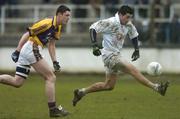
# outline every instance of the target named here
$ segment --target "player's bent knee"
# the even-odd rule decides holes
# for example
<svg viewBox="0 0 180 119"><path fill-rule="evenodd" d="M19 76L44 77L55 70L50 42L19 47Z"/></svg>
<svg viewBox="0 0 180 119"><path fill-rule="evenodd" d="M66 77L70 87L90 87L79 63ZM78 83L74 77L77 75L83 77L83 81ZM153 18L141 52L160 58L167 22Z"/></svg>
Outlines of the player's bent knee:
<svg viewBox="0 0 180 119"><path fill-rule="evenodd" d="M53 72L52 74L48 75L44 78L47 78L45 79L51 82L55 82L56 80L56 76Z"/></svg>
<svg viewBox="0 0 180 119"><path fill-rule="evenodd" d="M16 82L14 85L15 88L20 88L23 84L24 83Z"/></svg>
<svg viewBox="0 0 180 119"><path fill-rule="evenodd" d="M15 79L13 85L15 88L20 88L23 84L25 80L25 79L20 76L15 76Z"/></svg>
<svg viewBox="0 0 180 119"><path fill-rule="evenodd" d="M105 88L107 91L110 91L114 89L114 86L112 86L106 85Z"/></svg>
<svg viewBox="0 0 180 119"><path fill-rule="evenodd" d="M51 77L51 81L54 82L56 81L56 75L53 74Z"/></svg>
<svg viewBox="0 0 180 119"><path fill-rule="evenodd" d="M56 75L54 73L52 76L53 80L56 80Z"/></svg>
<svg viewBox="0 0 180 119"><path fill-rule="evenodd" d="M114 89L114 87L108 87L108 88L106 89L110 91Z"/></svg>

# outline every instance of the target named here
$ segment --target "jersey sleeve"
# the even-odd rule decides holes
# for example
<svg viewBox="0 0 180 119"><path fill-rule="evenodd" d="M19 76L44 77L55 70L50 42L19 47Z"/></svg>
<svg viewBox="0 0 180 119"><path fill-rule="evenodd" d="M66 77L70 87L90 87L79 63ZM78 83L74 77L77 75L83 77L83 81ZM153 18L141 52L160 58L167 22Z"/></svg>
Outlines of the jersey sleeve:
<svg viewBox="0 0 180 119"><path fill-rule="evenodd" d="M38 22L37 22L30 27L27 28L27 29L29 32L30 36L34 36L37 35L42 32L46 31L50 26L49 23L50 25L50 21L48 20L42 20Z"/></svg>
<svg viewBox="0 0 180 119"><path fill-rule="evenodd" d="M101 33L108 32L112 26L111 21L110 19L103 19L105 20L100 20L92 24L89 29L93 29L92 28L96 30L97 33Z"/></svg>
<svg viewBox="0 0 180 119"><path fill-rule="evenodd" d="M126 25L128 25L128 35L130 39L132 39L138 36L139 35L135 26L130 22Z"/></svg>

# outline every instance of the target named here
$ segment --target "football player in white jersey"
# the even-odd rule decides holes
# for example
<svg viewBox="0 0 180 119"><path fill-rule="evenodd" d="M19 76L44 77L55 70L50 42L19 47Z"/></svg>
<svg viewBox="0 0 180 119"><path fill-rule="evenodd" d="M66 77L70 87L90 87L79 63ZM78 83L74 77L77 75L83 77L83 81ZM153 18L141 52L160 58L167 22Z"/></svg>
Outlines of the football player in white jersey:
<svg viewBox="0 0 180 119"><path fill-rule="evenodd" d="M122 49L125 38L127 35L132 41L132 43L134 47L134 51L132 55L132 61L136 60L140 57L139 53L138 38L138 33L135 27L132 23L131 20L133 13L133 9L126 5L122 5L114 17L108 18L109 19L100 20L94 23L90 26L90 34L91 40L93 47L93 53L96 57L101 55L106 69L106 80L103 82L98 82L89 86L89 87L84 88L80 89L75 89L74 91L73 106L75 106L80 99L84 96L89 93L101 91L108 91L113 89L116 83L118 70L129 74L142 84L156 91L162 95L163 96L165 95L169 82L167 82L159 84L153 83L143 76L138 69L129 62L124 59L121 55L121 49ZM103 48L101 51L100 48L97 42L96 37L97 33L102 33L103 37L103 40L102 44Z"/></svg>

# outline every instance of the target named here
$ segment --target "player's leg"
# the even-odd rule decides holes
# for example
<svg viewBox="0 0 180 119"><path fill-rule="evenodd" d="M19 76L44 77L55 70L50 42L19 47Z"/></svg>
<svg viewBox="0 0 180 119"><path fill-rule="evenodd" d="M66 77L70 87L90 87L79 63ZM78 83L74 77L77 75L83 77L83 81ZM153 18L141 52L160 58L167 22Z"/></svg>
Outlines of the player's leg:
<svg viewBox="0 0 180 119"><path fill-rule="evenodd" d="M98 82L91 85L85 88L79 89L75 89L74 92L74 97L72 103L73 101L73 106L76 106L77 102L81 100L81 98L87 94L88 93L96 92L101 91L108 91L113 90L116 83L117 78L117 74L113 73L106 73L106 80L103 82Z"/></svg>
<svg viewBox="0 0 180 119"><path fill-rule="evenodd" d="M118 60L120 61L116 66L120 65L119 66L121 67L121 71L122 71L131 75L138 81L142 84L146 86L147 87L148 87L160 93L160 94L164 96L166 92L166 90L168 86L168 83L170 82L165 82L164 84L160 84L154 83L147 79L137 68L128 62L124 60L120 60L122 59Z"/></svg>
<svg viewBox="0 0 180 119"><path fill-rule="evenodd" d="M17 65L16 69L16 73L14 77L10 75L5 74L1 75L0 76L0 83L12 86L18 88L22 86L25 80L28 76L30 71L30 66L18 65Z"/></svg>
<svg viewBox="0 0 180 119"><path fill-rule="evenodd" d="M5 85L10 85L15 87L19 87L24 83L24 79L26 79L29 74L30 70L29 61L33 55L32 50L32 46L30 42L26 42L23 46L19 55L18 62L18 64L16 68L16 73L15 77L13 77L9 75L0 75L0 83L7 84Z"/></svg>
<svg viewBox="0 0 180 119"><path fill-rule="evenodd" d="M131 75L138 81L142 84L150 88L154 89L155 86L156 88L157 84L152 83L152 82L142 75L142 73L137 69L136 68L136 67L129 63L125 61L124 62L120 62L122 63L120 64L124 66L121 68L121 72L122 71Z"/></svg>
<svg viewBox="0 0 180 119"><path fill-rule="evenodd" d="M65 116L69 114L68 112L61 107L59 109L56 105L55 96L55 84L56 78L55 74L54 74L52 69L44 59L42 59L37 62L33 64L32 65L35 70L44 77L45 81L45 92L48 99L48 104L50 113L50 117L56 117Z"/></svg>
<svg viewBox="0 0 180 119"><path fill-rule="evenodd" d="M93 92L101 91L105 91L112 90L114 87L116 83L117 77L117 70L112 70L112 67L109 66L113 64L114 65L116 60L114 60L111 56L113 55L109 56L108 56L102 59L107 59L104 62L106 69L106 80L103 82L98 82L93 84L88 87L80 89L75 89L74 92L74 97L72 103L73 101L73 106L75 106L80 99L81 101L81 99L85 94Z"/></svg>
<svg viewBox="0 0 180 119"><path fill-rule="evenodd" d="M24 78L21 77L16 75L14 77L10 75L6 74L2 74L4 75L0 75L0 83L12 86L18 88L22 86L24 82Z"/></svg>
<svg viewBox="0 0 180 119"><path fill-rule="evenodd" d="M45 91L48 98L48 102L54 102L55 100L55 83L56 77L53 72L52 69L47 63L44 59L42 59L37 62L33 64L32 65L32 66L36 71L37 72L41 75L42 75L45 80Z"/></svg>
<svg viewBox="0 0 180 119"><path fill-rule="evenodd" d="M84 92L85 94L99 91L106 91L113 90L117 79L117 74L111 74L107 73L106 76L106 80L103 82L99 82L95 83L90 86L86 88L85 88Z"/></svg>

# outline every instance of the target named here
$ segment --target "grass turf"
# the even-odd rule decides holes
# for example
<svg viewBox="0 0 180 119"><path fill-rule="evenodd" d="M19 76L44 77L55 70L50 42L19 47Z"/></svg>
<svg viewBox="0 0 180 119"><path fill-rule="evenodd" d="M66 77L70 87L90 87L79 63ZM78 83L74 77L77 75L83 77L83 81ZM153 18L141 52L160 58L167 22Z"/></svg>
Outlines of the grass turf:
<svg viewBox="0 0 180 119"><path fill-rule="evenodd" d="M150 80L157 82L166 80L170 80L171 84L169 88L165 97L161 96L155 92L143 86L136 81L132 77L125 75L120 75L114 90L109 92L103 92L93 93L86 96L78 103L76 107L73 107L71 101L73 97L73 93L72 93L75 88L81 88L89 85L98 81L104 81L104 75L88 74L81 74L77 75L67 74L57 74L56 93L57 103L61 105L71 112L70 116L63 118L66 119L180 119L179 111L180 109L180 75L162 75L159 77ZM49 119L47 105L46 101L47 101L44 91L44 80L38 75L32 74L21 88L17 89L8 86L0 85L0 119ZM152 76L147 78L153 78Z"/></svg>

